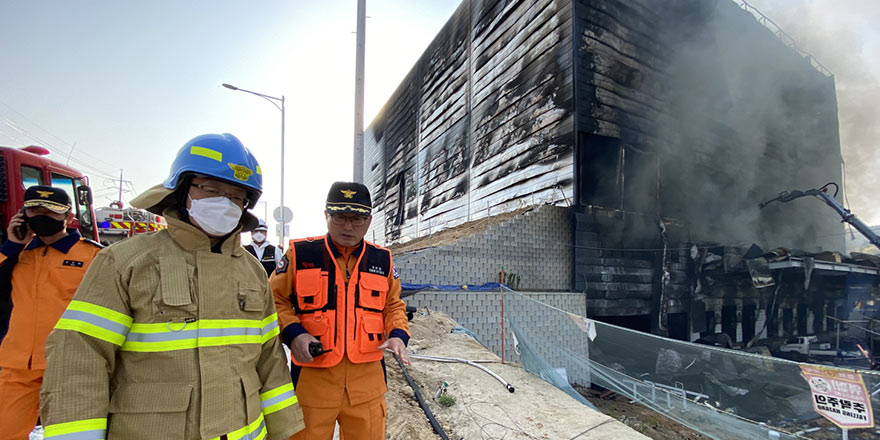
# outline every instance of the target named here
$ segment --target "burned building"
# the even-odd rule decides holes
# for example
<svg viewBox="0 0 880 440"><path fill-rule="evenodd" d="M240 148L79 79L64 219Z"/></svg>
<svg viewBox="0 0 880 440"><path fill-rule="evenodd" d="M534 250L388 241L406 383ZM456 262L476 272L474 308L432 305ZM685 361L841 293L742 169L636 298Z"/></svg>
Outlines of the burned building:
<svg viewBox="0 0 880 440"><path fill-rule="evenodd" d="M464 0L365 132L364 180L374 195L375 212L368 238L385 245L408 243L464 224L531 207L551 205L565 211L566 225L555 229L552 238L522 243L504 253L529 255L544 267L557 263L567 271L548 283L527 288L586 292L588 314L644 330L667 330L683 339L711 325L730 325L731 305L735 325L757 326L749 318L752 309L767 311L773 291L732 281L722 286L700 270L714 249L746 249L752 242L764 249L795 248L810 252L843 250L843 228L835 214L819 202L805 200L759 209L759 203L783 190L812 188L842 179L834 77L791 43L771 22L741 0L531 0ZM845 282L828 297L806 300L808 313L840 304ZM409 282L428 282L425 270L407 269L407 254L395 256ZM498 268L487 269L484 279L458 280L458 284L496 280ZM743 264L724 269L748 275ZM541 250L553 246L552 257L541 257Z"/></svg>

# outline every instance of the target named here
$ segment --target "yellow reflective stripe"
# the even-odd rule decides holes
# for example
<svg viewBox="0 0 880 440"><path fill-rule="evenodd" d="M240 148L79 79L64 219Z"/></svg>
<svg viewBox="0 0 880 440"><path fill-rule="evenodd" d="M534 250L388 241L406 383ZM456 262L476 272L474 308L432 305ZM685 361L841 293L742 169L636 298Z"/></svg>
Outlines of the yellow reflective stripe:
<svg viewBox="0 0 880 440"><path fill-rule="evenodd" d="M56 322L55 327L57 329L74 331L120 346L124 343L132 321L131 317L107 308L81 301L71 301L61 318Z"/></svg>
<svg viewBox="0 0 880 440"><path fill-rule="evenodd" d="M44 438L47 440L54 436L58 436L88 431L106 431L107 422L107 418L96 418L90 419L56 424L46 425L44 431ZM100 438L104 438L103 433Z"/></svg>
<svg viewBox="0 0 880 440"><path fill-rule="evenodd" d="M270 340L274 337L280 334L280 327L278 322L277 313L274 313L269 316L265 318L261 321L261 325L263 333L261 340L261 343L265 343Z"/></svg>
<svg viewBox="0 0 880 440"><path fill-rule="evenodd" d="M122 348L123 351L151 352L167 351L226 345L247 344L259 344L262 340L262 321L242 319L208 319L199 321L185 322L151 323L134 323Z"/></svg>
<svg viewBox="0 0 880 440"><path fill-rule="evenodd" d="M250 344L261 344L260 335L237 335L235 336L226 336L212 337L192 338L174 341L160 342L143 342L126 340L121 349L122 351L145 352L152 352L169 351L187 349L192 349L200 347L208 347L229 345Z"/></svg>
<svg viewBox="0 0 880 440"><path fill-rule="evenodd" d="M177 332L184 330L211 329L240 328L262 328L265 320L261 321L244 319L204 319L191 322L144 323L134 323L130 326L132 333L154 333Z"/></svg>
<svg viewBox="0 0 880 440"><path fill-rule="evenodd" d="M262 175L261 168L259 165L256 168L256 172L258 175Z"/></svg>
<svg viewBox="0 0 880 440"><path fill-rule="evenodd" d="M263 334L261 338L261 344L263 344L267 342L273 338L274 337L280 334L280 327L276 326L273 329L267 333Z"/></svg>
<svg viewBox="0 0 880 440"><path fill-rule="evenodd" d="M261 321L261 327L265 327L265 326L273 321L277 321L278 320L277 313L273 313Z"/></svg>
<svg viewBox="0 0 880 440"><path fill-rule="evenodd" d="M262 411L264 415L270 414L282 409L290 406L298 402L298 399L294 391L294 387L292 383L288 383L286 384L275 388L260 394Z"/></svg>
<svg viewBox="0 0 880 440"><path fill-rule="evenodd" d="M246 438L252 440L261 440L265 438L267 434L264 418L261 413L256 420L246 426L225 435L228 440L241 440ZM221 437L216 437L210 440L219 440Z"/></svg>
<svg viewBox="0 0 880 440"><path fill-rule="evenodd" d="M275 388L260 394L261 401L267 400L277 396L285 392L292 391L295 389L292 383L288 383L286 384Z"/></svg>
<svg viewBox="0 0 880 440"><path fill-rule="evenodd" d="M192 146L190 150L190 155L197 155L202 156L222 162L222 153L218 151L209 149L204 147Z"/></svg>
<svg viewBox="0 0 880 440"><path fill-rule="evenodd" d="M133 318L123 313L121 313L105 307L77 300L74 300L69 303L67 310L74 310L88 313L113 321L126 327L132 327Z"/></svg>
<svg viewBox="0 0 880 440"><path fill-rule="evenodd" d="M104 329L93 324L77 320L62 318L56 323L55 328L56 329L75 331L113 344L118 346L122 346L126 340L126 336Z"/></svg>
<svg viewBox="0 0 880 440"><path fill-rule="evenodd" d="M264 415L268 415L297 403L299 398L295 395L290 397L275 404L269 406L262 409Z"/></svg>

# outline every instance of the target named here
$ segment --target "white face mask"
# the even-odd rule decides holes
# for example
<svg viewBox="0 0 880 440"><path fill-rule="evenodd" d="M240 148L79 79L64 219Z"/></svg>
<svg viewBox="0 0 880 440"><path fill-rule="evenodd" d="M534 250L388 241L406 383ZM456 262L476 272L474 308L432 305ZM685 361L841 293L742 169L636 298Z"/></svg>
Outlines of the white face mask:
<svg viewBox="0 0 880 440"><path fill-rule="evenodd" d="M261 243L265 241L266 237L265 233L259 232L253 232L252 237L254 242Z"/></svg>
<svg viewBox="0 0 880 440"><path fill-rule="evenodd" d="M236 228L242 216L243 210L227 198L223 196L198 199L192 199L190 196L191 206L188 210L189 214L202 230L211 236L222 236L227 234Z"/></svg>

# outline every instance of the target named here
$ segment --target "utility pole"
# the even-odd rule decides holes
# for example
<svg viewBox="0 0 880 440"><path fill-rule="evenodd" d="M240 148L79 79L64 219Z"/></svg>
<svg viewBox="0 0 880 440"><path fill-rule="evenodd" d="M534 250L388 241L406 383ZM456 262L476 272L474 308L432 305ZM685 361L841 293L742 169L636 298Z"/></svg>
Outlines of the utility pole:
<svg viewBox="0 0 880 440"><path fill-rule="evenodd" d="M124 191L124 184L132 184L132 181L124 179L123 174L123 169L120 169L120 175L119 179L108 179L104 181L104 185L109 187L111 183L115 188L117 180L119 185L118 190L118 200L113 203L118 203L120 209L122 209L122 200Z"/></svg>
<svg viewBox="0 0 880 440"><path fill-rule="evenodd" d="M123 187L123 169L120 169L119 188L119 192L118 201L121 206L122 201Z"/></svg>
<svg viewBox="0 0 880 440"><path fill-rule="evenodd" d="M364 164L364 72L365 28L365 0L358 0L357 13L356 60L355 110L354 158L353 159L353 181L363 184L364 178L363 174Z"/></svg>

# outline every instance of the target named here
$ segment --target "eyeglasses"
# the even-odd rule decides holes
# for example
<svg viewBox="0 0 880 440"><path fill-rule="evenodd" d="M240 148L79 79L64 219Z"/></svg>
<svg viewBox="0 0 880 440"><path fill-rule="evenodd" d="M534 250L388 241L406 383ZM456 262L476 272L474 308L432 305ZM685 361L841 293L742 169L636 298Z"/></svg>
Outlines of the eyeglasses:
<svg viewBox="0 0 880 440"><path fill-rule="evenodd" d="M225 197L241 208L248 205L249 199L245 197L225 192L214 186L203 184L196 184L194 183L190 185L198 188L209 197Z"/></svg>
<svg viewBox="0 0 880 440"><path fill-rule="evenodd" d="M344 225L349 222L353 227L357 227L362 226L367 222L368 217L359 215L349 216L344 216L337 214L331 214L330 217L332 223L336 225Z"/></svg>

